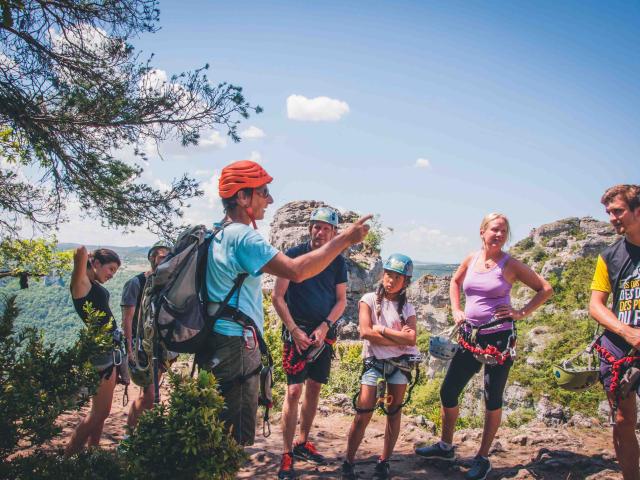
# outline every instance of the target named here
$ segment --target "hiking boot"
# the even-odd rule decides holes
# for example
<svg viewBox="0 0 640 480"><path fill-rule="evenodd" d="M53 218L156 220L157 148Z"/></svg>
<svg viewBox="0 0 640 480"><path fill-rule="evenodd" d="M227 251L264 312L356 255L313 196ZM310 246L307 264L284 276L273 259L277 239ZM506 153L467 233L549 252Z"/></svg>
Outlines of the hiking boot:
<svg viewBox="0 0 640 480"><path fill-rule="evenodd" d="M386 480L390 478L390 465L388 460L378 459L377 463L374 470L374 479L379 480Z"/></svg>
<svg viewBox="0 0 640 480"><path fill-rule="evenodd" d="M324 456L319 453L313 443L308 440L307 442L300 444L294 446L293 451L293 455L298 458L312 461L319 464L325 464L326 460Z"/></svg>
<svg viewBox="0 0 640 480"><path fill-rule="evenodd" d="M341 472L341 479L344 480L357 480L357 475L355 471L355 465L345 460L342 465Z"/></svg>
<svg viewBox="0 0 640 480"><path fill-rule="evenodd" d="M282 455L280 467L278 473L278 479L289 479L289 480L297 478L295 472L293 465L293 456L291 452L287 452Z"/></svg>
<svg viewBox="0 0 640 480"><path fill-rule="evenodd" d="M438 442L430 446L420 447L415 449L415 453L420 456L429 459L434 459L451 462L455 460L455 450L453 447L448 450L444 449L439 442Z"/></svg>
<svg viewBox="0 0 640 480"><path fill-rule="evenodd" d="M464 477L467 480L484 480L487 476L491 469L491 464L488 458L477 455L472 462L471 467Z"/></svg>

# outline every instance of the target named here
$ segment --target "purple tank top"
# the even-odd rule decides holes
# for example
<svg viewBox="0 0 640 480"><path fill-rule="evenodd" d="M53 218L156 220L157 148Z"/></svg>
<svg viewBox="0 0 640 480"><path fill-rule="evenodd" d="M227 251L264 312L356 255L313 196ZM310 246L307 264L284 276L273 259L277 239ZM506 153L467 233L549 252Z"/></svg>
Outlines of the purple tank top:
<svg viewBox="0 0 640 480"><path fill-rule="evenodd" d="M466 298L464 311L468 323L474 326L481 326L490 322L494 319L495 308L502 305L510 305L510 293L512 286L503 276L503 268L510 257L507 253L491 270L484 272L475 272L475 266L480 254L479 251L473 259L466 273L463 283L463 290ZM513 325L509 322L484 330L480 330L478 334L487 334L510 330Z"/></svg>

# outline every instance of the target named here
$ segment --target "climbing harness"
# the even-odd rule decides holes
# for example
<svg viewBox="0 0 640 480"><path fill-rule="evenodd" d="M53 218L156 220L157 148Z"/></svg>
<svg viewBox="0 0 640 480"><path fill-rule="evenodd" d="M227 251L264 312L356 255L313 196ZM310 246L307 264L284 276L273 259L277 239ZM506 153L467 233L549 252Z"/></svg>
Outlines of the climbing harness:
<svg viewBox="0 0 640 480"><path fill-rule="evenodd" d="M352 406L357 413L369 413L374 411L378 407L386 416L392 416L399 412L404 406L410 402L412 391L419 380L420 371L419 367L423 360L422 355L419 354L415 355L404 355L397 357L381 360L374 357L369 357L363 360L362 376L367 371L372 368L379 372L383 376L377 380L376 391L376 402L373 408L362 408L358 407L358 400L361 389L358 389L352 399ZM398 371L405 375L409 383L404 402L393 409L389 408L393 401L393 396L387 393L387 379L391 377ZM411 374L413 370L416 374Z"/></svg>
<svg viewBox="0 0 640 480"><path fill-rule="evenodd" d="M633 349L626 355L618 359L604 347L596 343L594 347L605 361L611 364L611 372L612 376L609 388L609 392L614 394L614 399L610 413L610 425L615 425L615 420L620 401L626 398L633 389L637 387L640 380L640 356L636 355L637 350Z"/></svg>
<svg viewBox="0 0 640 480"><path fill-rule="evenodd" d="M516 350L517 334L515 322L512 318L503 318L494 320L482 326L473 326L467 323L470 327L470 331L462 331L459 337L458 341L461 347L471 352L476 360L480 362L491 366L496 365L503 365L508 359L515 360L516 356ZM512 326L511 334L507 341L507 347L502 351L498 350L495 345L489 345L485 348L480 347L478 341L478 335L479 331L491 328L509 322Z"/></svg>

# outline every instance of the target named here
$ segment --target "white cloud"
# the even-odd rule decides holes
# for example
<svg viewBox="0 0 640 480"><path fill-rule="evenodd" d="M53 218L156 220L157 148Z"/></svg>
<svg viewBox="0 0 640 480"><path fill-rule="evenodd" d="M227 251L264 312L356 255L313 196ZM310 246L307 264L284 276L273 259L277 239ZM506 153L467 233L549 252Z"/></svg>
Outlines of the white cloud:
<svg viewBox="0 0 640 480"><path fill-rule="evenodd" d="M349 106L346 102L324 96L309 99L301 95L290 95L287 99L287 114L289 119L304 121L327 121L334 122L339 120L350 111Z"/></svg>
<svg viewBox="0 0 640 480"><path fill-rule="evenodd" d="M250 140L263 138L266 137L265 132L261 129L255 126L251 126L241 132L240 136L244 139Z"/></svg>
<svg viewBox="0 0 640 480"><path fill-rule="evenodd" d="M418 158L415 163L415 167L420 168L429 168L431 167L431 163L429 159L423 158Z"/></svg>
<svg viewBox="0 0 640 480"><path fill-rule="evenodd" d="M208 136L202 139L199 144L203 147L221 148L225 148L227 144L227 139L219 134L221 132L215 131Z"/></svg>
<svg viewBox="0 0 640 480"><path fill-rule="evenodd" d="M198 169L193 172L194 177L195 176L200 177L209 177L213 175L214 175L214 170L204 169Z"/></svg>

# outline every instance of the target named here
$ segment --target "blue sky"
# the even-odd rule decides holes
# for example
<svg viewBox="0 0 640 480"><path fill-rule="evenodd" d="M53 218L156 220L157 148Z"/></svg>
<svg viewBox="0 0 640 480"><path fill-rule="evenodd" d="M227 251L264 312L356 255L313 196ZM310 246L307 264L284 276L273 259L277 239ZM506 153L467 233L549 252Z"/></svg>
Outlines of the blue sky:
<svg viewBox="0 0 640 480"><path fill-rule="evenodd" d="M394 230L386 238L383 254L400 251L420 260L456 262L478 245L478 226L485 212L502 211L511 219L514 242L523 237L535 226L569 216L605 216L598 199L606 187L616 183L639 183L640 123L640 2L454 2L312 2L288 1L268 2L160 1L160 31L135 39L134 44L144 55L154 53L153 66L170 74L209 64L212 82L226 81L243 86L248 99L264 108L264 114L253 116L240 127L246 138L238 145L208 131L203 145L185 150L171 143L161 146L163 160L152 157L144 179L159 186L186 171L202 180L207 195L185 213L189 221L211 221L222 216L211 178L227 163L244 158L258 159L276 180L270 188L276 201L270 213L289 200L320 199L338 207L379 214L382 223ZM90 226L71 209L71 222L59 231L59 240L122 245L149 244L155 239L144 231L127 235ZM260 229L268 233L268 218Z"/></svg>

